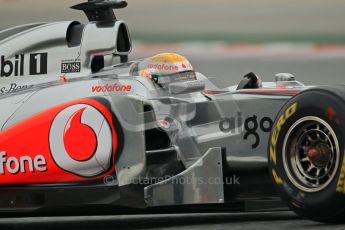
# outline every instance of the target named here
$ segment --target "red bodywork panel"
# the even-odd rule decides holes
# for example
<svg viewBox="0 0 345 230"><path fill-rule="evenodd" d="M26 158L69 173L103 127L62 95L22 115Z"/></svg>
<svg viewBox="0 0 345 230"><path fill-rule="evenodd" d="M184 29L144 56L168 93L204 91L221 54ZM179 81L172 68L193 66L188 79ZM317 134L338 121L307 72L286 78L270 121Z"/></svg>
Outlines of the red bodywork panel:
<svg viewBox="0 0 345 230"><path fill-rule="evenodd" d="M83 99L60 105L39 113L21 122L16 124L0 133L0 185L13 184L46 184L57 183L76 182L99 179L107 175L115 173L114 159L118 144L118 136L114 127L113 116L110 110L99 101L92 99ZM96 119L91 120L91 124L87 124L91 117ZM87 118L86 113L91 114ZM62 149L62 151L55 151L58 149ZM84 112L86 115L82 118ZM51 138L56 136L55 140ZM99 127L96 131L95 127Z"/></svg>

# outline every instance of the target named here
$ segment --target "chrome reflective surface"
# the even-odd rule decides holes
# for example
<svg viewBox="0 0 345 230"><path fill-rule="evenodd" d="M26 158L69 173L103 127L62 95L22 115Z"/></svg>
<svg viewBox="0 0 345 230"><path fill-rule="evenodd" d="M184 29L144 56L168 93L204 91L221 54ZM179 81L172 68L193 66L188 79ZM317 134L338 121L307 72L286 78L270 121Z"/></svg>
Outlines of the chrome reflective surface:
<svg viewBox="0 0 345 230"><path fill-rule="evenodd" d="M185 171L178 175L172 177L166 180L156 184L154 184L145 188L145 199L149 207L158 206L191 204L216 203L224 203L223 176L222 153L221 148L212 148L207 151L202 158L201 158L193 165Z"/></svg>

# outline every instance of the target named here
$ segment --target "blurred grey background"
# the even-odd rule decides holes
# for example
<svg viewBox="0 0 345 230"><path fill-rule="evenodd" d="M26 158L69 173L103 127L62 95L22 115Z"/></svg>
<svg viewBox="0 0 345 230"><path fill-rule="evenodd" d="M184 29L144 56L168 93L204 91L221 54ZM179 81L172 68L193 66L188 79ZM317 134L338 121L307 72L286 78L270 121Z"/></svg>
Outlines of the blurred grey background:
<svg viewBox="0 0 345 230"><path fill-rule="evenodd" d="M189 57L196 70L210 77L216 77L218 83L224 82L223 86L239 82L243 75L251 71L260 75L265 81L274 80L274 74L280 72L289 72L295 74L298 79L307 84L345 84L345 0L128 0L129 4L128 8L118 11L118 18L128 21L134 43L134 47L131 59L148 56L160 52L177 52ZM99 229L126 226L152 227L173 225L180 222L180 229L238 229L263 227L267 229L286 228L293 228L300 226L319 229L326 226L298 219L292 214L276 213L260 214L255 213L242 215L226 214L219 216L205 214L200 219L200 214L173 216L121 216L74 218L27 218L21 219L1 218L2 229L36 228L65 228L65 226L82 226L86 229ZM12 26L39 21L86 20L82 13L67 8L84 0L0 0L0 30ZM341 230L344 226L332 226Z"/></svg>
<svg viewBox="0 0 345 230"><path fill-rule="evenodd" d="M299 79L309 84L317 84L344 83L345 61L345 0L211 0L128 0L128 8L117 11L118 18L126 20L129 24L134 44L134 50L132 58L142 57L163 51L178 52L189 57L198 71L210 76L216 76L227 84L233 84L239 81L243 75L250 71L258 73L266 80L272 80L275 72L292 72ZM83 0L0 0L0 29L21 24L40 21L71 20L87 21L83 13L67 9L72 5Z"/></svg>
<svg viewBox="0 0 345 230"><path fill-rule="evenodd" d="M132 0L128 0L129 7L118 12L119 18L125 19L130 25L134 38L155 41L167 41L202 40L218 40L234 42L262 42L280 40L307 41L332 42L345 42L345 0L339 0L221 0ZM67 9L72 5L80 2L83 0L0 0L0 29L20 24L41 21L70 20L82 20L86 18L78 12Z"/></svg>
<svg viewBox="0 0 345 230"><path fill-rule="evenodd" d="M134 25L133 29L139 34L148 35L152 33L159 35L166 39L170 40L174 39L172 35L183 38L203 39L219 39L225 41L235 41L240 42L273 39L300 39L309 38L314 39L323 37L325 38L344 41L345 29L344 23L345 19L345 1L341 0L330 0L326 2L322 0L227 0L188 0L162 1L152 0L148 1L144 0L139 0L131 2L134 7L128 9L129 16L128 21Z"/></svg>

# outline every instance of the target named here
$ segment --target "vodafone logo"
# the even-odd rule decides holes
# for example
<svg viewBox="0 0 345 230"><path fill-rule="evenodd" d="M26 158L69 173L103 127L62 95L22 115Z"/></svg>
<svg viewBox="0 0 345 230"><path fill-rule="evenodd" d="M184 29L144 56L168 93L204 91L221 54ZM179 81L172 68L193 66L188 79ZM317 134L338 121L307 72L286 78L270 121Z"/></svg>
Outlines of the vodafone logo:
<svg viewBox="0 0 345 230"><path fill-rule="evenodd" d="M177 71L179 70L177 65L176 65L172 63L165 64L165 63L160 64L160 63L153 64L149 63L148 66L148 68L158 70L173 71Z"/></svg>
<svg viewBox="0 0 345 230"><path fill-rule="evenodd" d="M102 85L92 86L92 92L130 92L132 90L132 86L128 84L129 85L124 85L116 84L116 83L112 85L106 84L107 85Z"/></svg>
<svg viewBox="0 0 345 230"><path fill-rule="evenodd" d="M113 147L112 142L112 130L107 120L101 112L92 106L87 104L77 104L68 107L59 112L52 123L49 135L49 144L52 156L55 162L61 169L82 177L93 177L101 175L111 168Z"/></svg>

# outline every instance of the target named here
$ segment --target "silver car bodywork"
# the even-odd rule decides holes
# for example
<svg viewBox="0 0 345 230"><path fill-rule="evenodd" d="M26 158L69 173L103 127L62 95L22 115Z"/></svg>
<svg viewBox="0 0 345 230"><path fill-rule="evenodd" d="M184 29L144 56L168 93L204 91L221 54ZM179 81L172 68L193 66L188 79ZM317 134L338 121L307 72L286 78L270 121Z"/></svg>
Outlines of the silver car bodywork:
<svg viewBox="0 0 345 230"><path fill-rule="evenodd" d="M122 35L130 42L127 27L124 21L102 22L91 22L85 25L72 21L66 22L31 24L0 32L1 75L0 80L0 137L4 140L7 130L18 127L27 120L43 112L60 105L87 98L94 98L107 102L120 127L122 147L115 162L108 161L114 164L115 172L111 174L102 174L92 178L88 178L88 182L99 181L97 185L107 191L106 195L92 195L92 199L79 199L78 204L107 204L131 207L149 207L192 204L212 204L243 199L240 194L233 197L226 192L226 185L236 191L236 185L226 183L226 177L232 177L236 171L262 172L267 168L267 148L269 134L278 111L290 97L307 88L301 84L293 81L264 83L262 88L236 90L237 86L219 89L204 75L197 73L197 88L194 82L182 82L174 87L161 88L149 79L131 75L131 69L138 61L118 63L117 57L129 55L131 47L119 45ZM6 189L40 189L45 190L52 187L58 191L80 188L78 194L83 193L84 182L68 183L63 181L46 183L28 183L19 180L16 184L0 183ZM15 199L21 194L16 192L16 197L7 194L8 202L1 203L0 210L38 209L71 203L70 201L42 202L20 202ZM162 159L166 156L173 156L160 164L150 162L149 158ZM135 197L142 200L128 201L131 193L135 193ZM257 191L257 200L268 196ZM193 183L175 181L187 180L191 178ZM41 192L41 196L48 197L47 192ZM0 146L0 153L8 151ZM107 190L114 187L121 192ZM129 192L123 192L120 188L128 188ZM17 140L18 146L26 140ZM143 183L147 178L156 180ZM38 145L45 140L36 140ZM203 182L195 183L198 178ZM174 170L165 170L167 166ZM182 92L176 92L180 88Z"/></svg>

